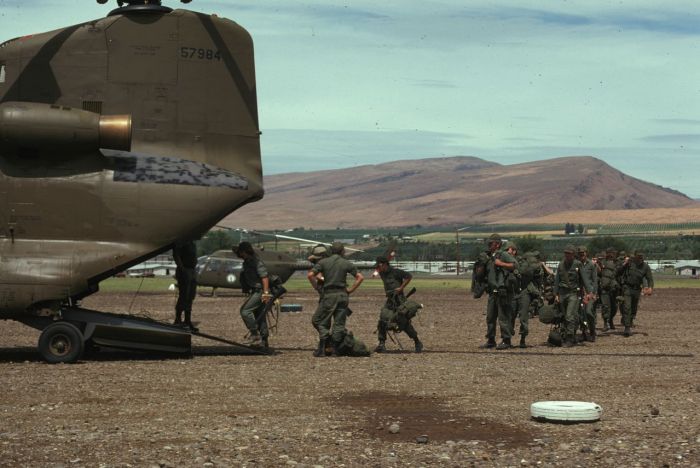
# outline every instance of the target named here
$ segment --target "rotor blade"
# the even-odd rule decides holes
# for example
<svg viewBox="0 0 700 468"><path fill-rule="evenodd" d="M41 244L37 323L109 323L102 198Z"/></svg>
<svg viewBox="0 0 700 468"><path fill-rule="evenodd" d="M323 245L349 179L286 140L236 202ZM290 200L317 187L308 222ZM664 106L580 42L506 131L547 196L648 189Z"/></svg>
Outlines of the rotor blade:
<svg viewBox="0 0 700 468"><path fill-rule="evenodd" d="M312 243L325 245L330 247L331 243L323 242L316 240L302 238L289 236L278 234L266 233L258 231L250 230L245 230L246 232L254 234L268 236L283 239ZM358 252L366 252L363 250L357 249L346 246L345 247L346 250ZM235 229L220 225L214 226L223 229L231 230L235 230Z"/></svg>

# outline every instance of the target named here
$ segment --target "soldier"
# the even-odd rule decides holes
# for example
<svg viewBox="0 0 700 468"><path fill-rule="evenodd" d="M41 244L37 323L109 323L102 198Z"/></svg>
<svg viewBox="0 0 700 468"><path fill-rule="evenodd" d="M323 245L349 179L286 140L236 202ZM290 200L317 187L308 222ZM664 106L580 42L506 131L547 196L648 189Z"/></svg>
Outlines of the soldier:
<svg viewBox="0 0 700 468"><path fill-rule="evenodd" d="M241 275L241 282L243 291L249 293L249 296L240 309L241 316L249 332L249 338L245 343L253 346L261 346L268 348L268 334L267 320L265 316L265 305L273 298L270 289L270 282L267 269L264 263L257 255L249 242L244 241L232 249L237 256L244 260Z"/></svg>
<svg viewBox="0 0 700 468"><path fill-rule="evenodd" d="M315 287L319 279L323 279L322 294L318 324L319 342L318 349L324 349L327 341L330 337L334 352L337 356L338 347L347 333L345 327L348 311L349 297L359 286L364 278L354 265L343 257L344 247L341 242L333 242L330 248L330 257L324 258L318 261L307 275L309 282ZM346 278L349 273L356 279L351 287L347 287Z"/></svg>
<svg viewBox="0 0 700 468"><path fill-rule="evenodd" d="M377 329L378 335L378 344L374 352L386 352L385 342L389 328L393 322L399 331L404 331L414 342L416 354L422 352L423 346L411 321L417 310L406 310L405 305L407 301L404 291L406 286L410 283L412 276L409 272L391 266L387 257L381 256L376 259L375 266L383 282L387 299L381 311Z"/></svg>
<svg viewBox="0 0 700 468"><path fill-rule="evenodd" d="M176 245L173 249L173 255L176 265L176 270L175 275L178 286L178 297L175 309L176 314L174 324L181 326L194 332L198 331L191 321L192 304L196 294L197 285L196 280L196 268L197 260L195 243L192 240L181 244ZM184 312L184 324L182 321L182 316Z"/></svg>
<svg viewBox="0 0 700 468"><path fill-rule="evenodd" d="M622 286L622 293L624 298L623 305L623 314L624 336L627 337L631 336L631 328L636 317L640 296L642 292L646 295L651 295L653 291L654 283L650 267L644 260L644 255L642 251L638 250L634 252L633 260L626 258L618 271L623 279Z"/></svg>
<svg viewBox="0 0 700 468"><path fill-rule="evenodd" d="M501 237L497 234L492 234L488 240L488 261L486 265L486 272L489 296L487 306L486 318L487 324L487 341L481 348L495 348L499 350L511 348L511 330L512 302L514 290L512 274L516 264L515 258L507 252L498 251L502 245ZM502 340L497 347L495 338L496 332L496 321L499 325Z"/></svg>
<svg viewBox="0 0 700 468"><path fill-rule="evenodd" d="M595 302L597 298L598 269L596 263L597 259L589 260L586 246L579 246L577 250L578 252L578 259L581 263L581 274L588 283L584 297L581 311L582 315L581 320L583 336L587 341L594 342L596 339L596 323Z"/></svg>
<svg viewBox="0 0 700 468"><path fill-rule="evenodd" d="M518 317L520 324L520 339L519 348L527 348L526 339L529 329L528 325L530 313L530 304L532 300L531 293L535 287L532 282L535 269L539 264L535 257L531 253L521 256L517 256L518 250L516 244L512 242L507 242L506 251L514 257L517 263L516 270L518 274L515 275L517 282L512 302L511 332L514 336L515 330L515 321Z"/></svg>
<svg viewBox="0 0 700 468"><path fill-rule="evenodd" d="M312 324L318 333L322 317L322 309L321 305L323 294L323 280L315 275L312 275L310 280L312 285L319 295L319 303L312 317ZM311 254L308 258L309 262L315 265L320 260L328 257L328 248L322 244L318 244L312 249ZM323 357L326 353L326 349L321 347L319 342L319 348L312 354L316 357ZM330 345L330 343L324 343L324 345Z"/></svg>
<svg viewBox="0 0 700 468"><path fill-rule="evenodd" d="M617 299L619 285L617 281L616 251L613 247L606 248L605 258L600 267L600 299L602 307L602 317L604 322L603 331L607 331L615 328L613 321L617 311Z"/></svg>
<svg viewBox="0 0 700 468"><path fill-rule="evenodd" d="M562 329L562 347L570 347L574 345L577 325L579 321L579 310L581 298L581 294L592 287L586 278L581 275L581 263L575 259L575 250L574 246L570 245L564 249L564 259L560 262L555 276L554 287L555 300L562 308L564 315L564 323Z"/></svg>

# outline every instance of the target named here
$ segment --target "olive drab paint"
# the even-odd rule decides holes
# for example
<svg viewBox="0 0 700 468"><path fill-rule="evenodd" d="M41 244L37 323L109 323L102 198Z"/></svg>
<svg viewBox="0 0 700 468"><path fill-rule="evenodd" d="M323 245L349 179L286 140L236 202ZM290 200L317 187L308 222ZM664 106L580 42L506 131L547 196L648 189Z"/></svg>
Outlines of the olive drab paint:
<svg viewBox="0 0 700 468"><path fill-rule="evenodd" d="M232 211L263 196L253 43L248 32L232 20L181 9L172 10L155 2L129 2L106 17L54 31L9 40L0 47L0 318L16 318L28 323L32 316L49 313L97 291L101 280L171 248L177 242L198 238Z"/></svg>

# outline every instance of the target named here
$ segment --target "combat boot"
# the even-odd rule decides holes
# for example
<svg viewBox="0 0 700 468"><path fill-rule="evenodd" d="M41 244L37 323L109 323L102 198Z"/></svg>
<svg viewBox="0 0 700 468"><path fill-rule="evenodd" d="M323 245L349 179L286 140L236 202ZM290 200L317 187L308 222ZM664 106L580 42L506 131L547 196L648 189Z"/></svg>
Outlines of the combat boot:
<svg viewBox="0 0 700 468"><path fill-rule="evenodd" d="M614 324L613 319L610 319L609 324L609 329L611 330L615 330L616 328Z"/></svg>
<svg viewBox="0 0 700 468"><path fill-rule="evenodd" d="M386 341L379 341L377 346L375 347L374 352L378 353L382 353L386 351L385 342Z"/></svg>
<svg viewBox="0 0 700 468"><path fill-rule="evenodd" d="M262 342L260 335L256 332L255 333L251 333L249 337L245 340L243 344L249 346L259 346Z"/></svg>
<svg viewBox="0 0 700 468"><path fill-rule="evenodd" d="M496 343L495 340L491 339L490 338L487 342L479 346L480 349L489 349L494 348L496 347Z"/></svg>
<svg viewBox="0 0 700 468"><path fill-rule="evenodd" d="M607 319L605 322L604 320L603 332L606 332L610 330L610 329Z"/></svg>
<svg viewBox="0 0 700 468"><path fill-rule="evenodd" d="M496 348L498 350L503 350L512 348L512 347L510 339L503 339L501 343L500 342Z"/></svg>
<svg viewBox="0 0 700 468"><path fill-rule="evenodd" d="M423 349L423 345L421 341L417 338L416 337L414 341L415 343L415 352L417 353L421 353Z"/></svg>
<svg viewBox="0 0 700 468"><path fill-rule="evenodd" d="M325 357L325 352L326 340L325 338L321 338L320 340L319 338L318 348L313 352L313 356L316 357Z"/></svg>
<svg viewBox="0 0 700 468"><path fill-rule="evenodd" d="M527 348L526 341L526 339L524 335L522 337L521 335L519 346L521 348Z"/></svg>
<svg viewBox="0 0 700 468"><path fill-rule="evenodd" d="M629 326L624 327L623 336L628 337L632 335L632 334L631 330Z"/></svg>

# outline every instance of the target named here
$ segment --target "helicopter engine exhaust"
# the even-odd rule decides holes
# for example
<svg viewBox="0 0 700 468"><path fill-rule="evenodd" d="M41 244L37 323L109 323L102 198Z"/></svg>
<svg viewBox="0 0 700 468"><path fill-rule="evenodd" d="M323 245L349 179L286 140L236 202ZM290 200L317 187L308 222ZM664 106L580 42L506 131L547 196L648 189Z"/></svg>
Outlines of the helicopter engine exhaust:
<svg viewBox="0 0 700 468"><path fill-rule="evenodd" d="M27 150L37 151L41 153L50 153L69 150L79 153L107 149L129 151L131 147L132 125L130 115L102 115L89 111L62 106L41 103L23 102L5 102L0 105L0 150L12 154Z"/></svg>

